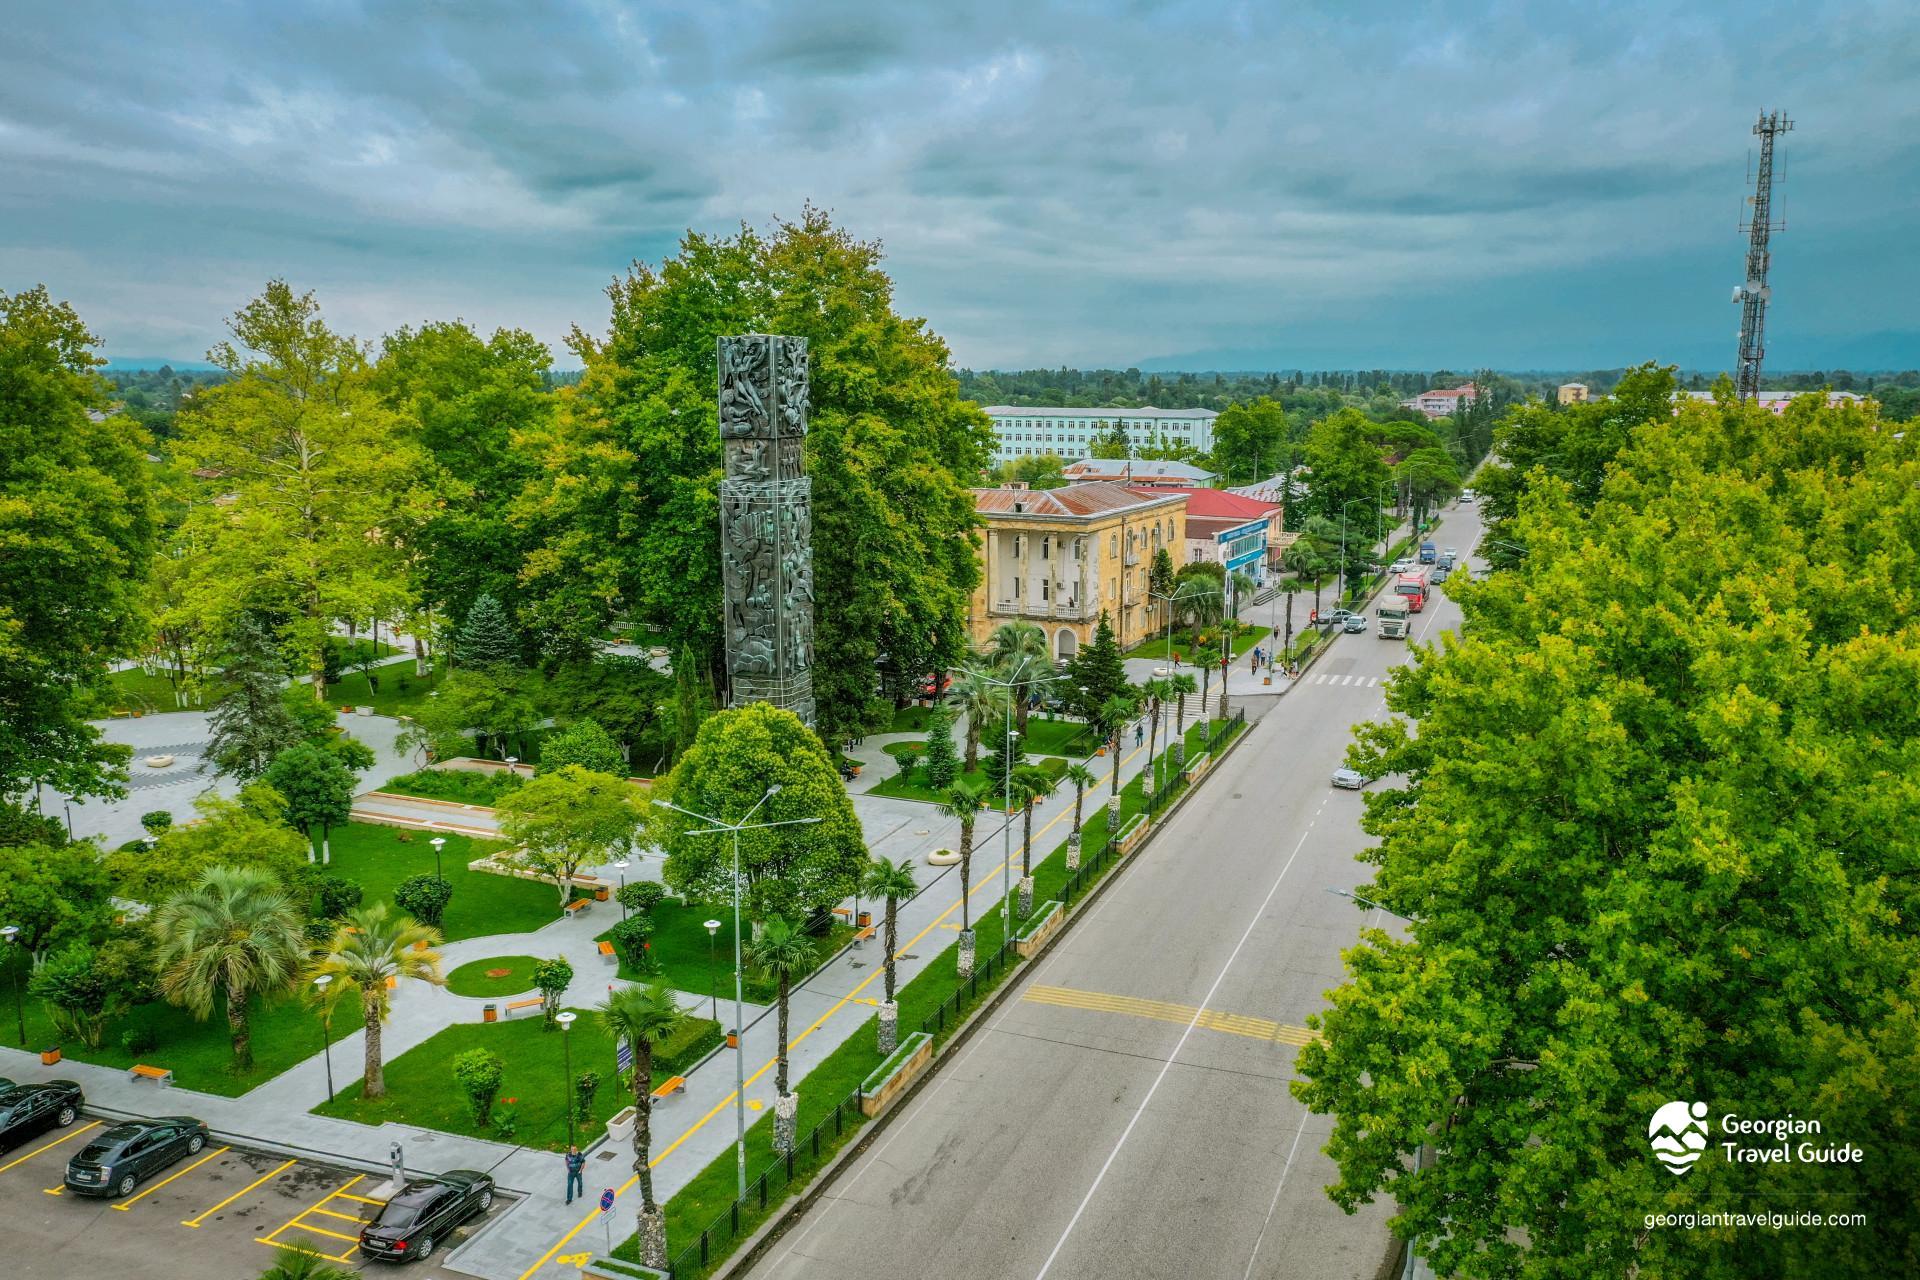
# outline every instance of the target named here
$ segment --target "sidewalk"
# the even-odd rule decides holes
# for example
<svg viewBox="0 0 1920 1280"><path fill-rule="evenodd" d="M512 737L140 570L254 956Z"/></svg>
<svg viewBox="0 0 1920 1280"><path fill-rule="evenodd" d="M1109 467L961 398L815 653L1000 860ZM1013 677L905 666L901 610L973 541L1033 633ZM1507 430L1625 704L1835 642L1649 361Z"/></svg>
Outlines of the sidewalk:
<svg viewBox="0 0 1920 1280"><path fill-rule="evenodd" d="M0 1074L25 1082L68 1077L81 1083L92 1105L137 1115L196 1114L221 1135L355 1164L385 1165L389 1142L401 1142L410 1168L438 1171L458 1167L485 1169L523 1198L448 1259L448 1266L492 1280L573 1274L575 1253L597 1250L599 1213L564 1204L564 1178L554 1154L400 1125L369 1126L308 1113L326 1097L325 1064L317 1054L237 1099L127 1080L123 1071L74 1062L43 1067L34 1054L0 1050ZM928 851L958 844L958 823L941 818L934 805L855 794L854 805L874 856L912 860L922 892L899 908L898 984L911 980L956 937L959 917L958 868L926 865ZM685 1092L661 1104L654 1118L655 1189L663 1202L734 1143L735 1055L722 1049L689 1073ZM798 1091L813 1067L868 1024L883 991L879 948L872 942L844 950L791 995L789 1060ZM593 941L607 919L592 912L587 917L558 920L532 933L471 938L444 947L443 972L474 958L513 953L567 956L577 975L565 998L572 1007L589 1009L603 1000L612 974ZM383 1040L389 1062L450 1024L479 1020L479 1001L421 983L405 982L397 993ZM749 1126L774 1105L772 1008L753 1007L742 1040ZM971 915L977 919L1000 903L1004 818L989 810L976 823ZM630 1149L604 1143L590 1154L589 1191L612 1186L621 1197L616 1225L624 1238L632 1223ZM1072 809L1070 788L1061 787L1042 803L1034 828L1035 855L1049 851L1065 836ZM359 1031L332 1046L335 1090L359 1080L364 1038ZM1122 784L1139 772L1147 751L1129 747L1120 762ZM1006 844L1017 869L1019 847L1017 817ZM708 1003L706 993L680 993L690 1010ZM627 873L630 879L659 863L645 860ZM588 1226L596 1229L575 1247L571 1242Z"/></svg>

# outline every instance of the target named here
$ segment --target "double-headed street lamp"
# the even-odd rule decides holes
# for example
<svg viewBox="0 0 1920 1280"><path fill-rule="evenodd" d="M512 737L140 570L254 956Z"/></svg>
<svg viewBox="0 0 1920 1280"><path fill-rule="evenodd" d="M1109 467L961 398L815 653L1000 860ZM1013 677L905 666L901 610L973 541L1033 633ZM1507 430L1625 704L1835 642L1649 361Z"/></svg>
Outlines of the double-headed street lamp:
<svg viewBox="0 0 1920 1280"><path fill-rule="evenodd" d="M669 809L708 824L706 828L690 830L687 835L732 834L735 997L736 1121L737 1189L741 1200L746 1196L746 1168L744 1144L745 1112L743 985L741 923L741 892L743 880L740 859L740 832L749 829L762 829L819 823L821 818L811 817L759 823L749 821L762 805L781 790L780 784L772 784L737 823L729 823L658 798L651 802L657 807Z"/></svg>

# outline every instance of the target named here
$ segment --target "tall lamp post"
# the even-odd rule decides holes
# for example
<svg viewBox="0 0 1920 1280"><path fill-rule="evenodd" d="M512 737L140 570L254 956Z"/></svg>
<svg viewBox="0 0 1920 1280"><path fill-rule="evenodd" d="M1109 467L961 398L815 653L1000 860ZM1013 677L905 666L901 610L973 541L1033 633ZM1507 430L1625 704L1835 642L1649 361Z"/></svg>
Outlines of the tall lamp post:
<svg viewBox="0 0 1920 1280"><path fill-rule="evenodd" d="M631 866L627 859L623 858L613 863L619 875L619 887L622 892L617 895L621 906L623 922L628 918L627 906L623 893L625 882L625 871Z"/></svg>
<svg viewBox="0 0 1920 1280"><path fill-rule="evenodd" d="M326 1065L326 1075L329 1103L335 1100L334 1082L331 1073L330 1048L330 1004L327 999L328 988L333 979L333 974L322 974L314 977L313 982L316 992L316 1000L320 1007L323 1030L323 1054Z"/></svg>
<svg viewBox="0 0 1920 1280"><path fill-rule="evenodd" d="M740 860L740 831L819 823L821 818L811 817L761 823L748 822L763 804L782 789L779 784L770 785L739 822L730 824L661 799L654 799L653 804L707 823L707 827L688 831L689 835L731 834L733 853L733 886L735 1006L735 1027L733 1031L736 1065L736 1155L738 1196L743 1200L746 1194L746 1168L744 1144L745 1114L743 984L741 922L741 891L743 879Z"/></svg>
<svg viewBox="0 0 1920 1280"><path fill-rule="evenodd" d="M436 862L436 879L444 879L441 858L446 841L444 837L436 836L429 841L434 851Z"/></svg>
<svg viewBox="0 0 1920 1280"><path fill-rule="evenodd" d="M717 976L716 937L722 922L717 919L710 919L704 922L704 926L709 935L710 949L710 996L712 1003L712 1018L718 1023L717 1000Z"/></svg>
<svg viewBox="0 0 1920 1280"><path fill-rule="evenodd" d="M1012 750L1015 733L1013 726L1013 690L1031 685L1046 684L1065 678L1059 674L1028 680L1021 679L1025 668L1031 660L1031 654L1022 655L1007 679L998 679L979 671L967 671L981 682L1007 689L1002 798L1003 804L1011 806L1011 775L1013 760ZM1008 807L1003 814L1003 904L1003 946L1011 937L1011 853L1010 844L1012 811Z"/></svg>
<svg viewBox="0 0 1920 1280"><path fill-rule="evenodd" d="M577 1015L571 1011L564 1011L557 1014L555 1018L562 1031L563 1047L564 1078L563 1099L567 1114L570 1150L576 1144L573 1089L570 1053L570 1029Z"/></svg>
<svg viewBox="0 0 1920 1280"><path fill-rule="evenodd" d="M27 1043L24 1027L24 1016L18 969L18 944L20 929L14 925L0 926L0 938L6 943L8 954L7 959L15 998L17 1027L21 1048L25 1048Z"/></svg>

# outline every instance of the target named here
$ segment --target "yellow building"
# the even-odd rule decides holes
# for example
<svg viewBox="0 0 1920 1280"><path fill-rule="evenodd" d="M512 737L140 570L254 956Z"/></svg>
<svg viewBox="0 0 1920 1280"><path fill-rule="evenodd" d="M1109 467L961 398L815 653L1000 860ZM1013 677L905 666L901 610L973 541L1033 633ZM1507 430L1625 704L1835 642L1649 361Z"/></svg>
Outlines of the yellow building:
<svg viewBox="0 0 1920 1280"><path fill-rule="evenodd" d="M1563 406L1578 403L1588 402L1590 398L1589 388L1585 384L1569 383L1558 386L1558 403Z"/></svg>
<svg viewBox="0 0 1920 1280"><path fill-rule="evenodd" d="M973 491L985 528L981 549L983 574L970 608L970 631L976 644L984 642L998 625L1020 619L1043 627L1055 659L1071 658L1091 637L1104 610L1123 650L1156 632L1165 618L1165 604L1150 600L1148 578L1155 551L1166 548L1176 570L1185 561L1187 496L1177 492L1141 492L1116 483L1092 482L1046 490L1006 487Z"/></svg>

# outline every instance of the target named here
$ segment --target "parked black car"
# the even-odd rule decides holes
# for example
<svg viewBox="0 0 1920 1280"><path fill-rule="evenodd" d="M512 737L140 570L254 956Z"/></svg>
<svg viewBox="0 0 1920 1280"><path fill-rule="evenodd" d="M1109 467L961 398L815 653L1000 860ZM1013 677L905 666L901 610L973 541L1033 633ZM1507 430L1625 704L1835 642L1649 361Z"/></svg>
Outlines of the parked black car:
<svg viewBox="0 0 1920 1280"><path fill-rule="evenodd" d="M51 1127L65 1127L75 1122L85 1101L80 1085L70 1080L57 1080L43 1084L9 1085L0 1091L0 1151L13 1146Z"/></svg>
<svg viewBox="0 0 1920 1280"><path fill-rule="evenodd" d="M207 1127L194 1117L174 1116L122 1122L101 1133L69 1161L64 1179L65 1188L79 1194L111 1196L128 1195L139 1182L183 1158L199 1153L210 1141Z"/></svg>
<svg viewBox="0 0 1920 1280"><path fill-rule="evenodd" d="M365 1256L396 1261L430 1258L437 1244L469 1218L490 1208L494 1198L494 1180L487 1174L472 1170L451 1170L441 1175L411 1180L360 1233L359 1250Z"/></svg>

